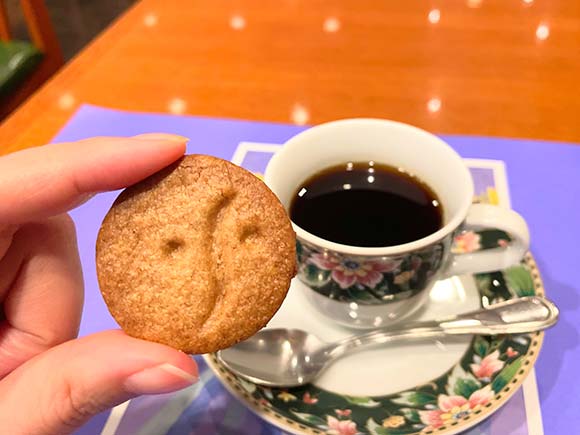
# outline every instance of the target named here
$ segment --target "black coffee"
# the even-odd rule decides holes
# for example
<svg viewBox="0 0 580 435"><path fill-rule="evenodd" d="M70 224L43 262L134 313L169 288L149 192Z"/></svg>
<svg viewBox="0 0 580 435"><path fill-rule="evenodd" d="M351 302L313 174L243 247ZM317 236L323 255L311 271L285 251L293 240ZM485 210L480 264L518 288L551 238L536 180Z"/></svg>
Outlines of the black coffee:
<svg viewBox="0 0 580 435"><path fill-rule="evenodd" d="M324 239L347 245L367 247L386 247L414 241L433 233L441 228L443 211L437 196L425 183L410 174L387 165L377 164L371 161L344 164L331 167L316 174L302 183L295 193L290 208L290 216L293 222L305 230Z"/></svg>

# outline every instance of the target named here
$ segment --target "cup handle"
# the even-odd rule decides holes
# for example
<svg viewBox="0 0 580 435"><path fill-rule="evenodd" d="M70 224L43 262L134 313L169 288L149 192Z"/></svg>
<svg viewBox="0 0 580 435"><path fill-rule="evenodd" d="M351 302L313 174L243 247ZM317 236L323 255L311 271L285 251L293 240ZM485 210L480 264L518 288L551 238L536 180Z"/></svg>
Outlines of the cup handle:
<svg viewBox="0 0 580 435"><path fill-rule="evenodd" d="M446 277L468 273L481 273L501 270L519 263L528 249L530 237L528 227L524 219L517 213L511 210L488 204L473 204L469 211L464 226L465 231L473 230L477 231L485 229L496 229L504 231L509 235L511 239L506 246L473 252L461 253L452 253L447 267L442 276Z"/></svg>

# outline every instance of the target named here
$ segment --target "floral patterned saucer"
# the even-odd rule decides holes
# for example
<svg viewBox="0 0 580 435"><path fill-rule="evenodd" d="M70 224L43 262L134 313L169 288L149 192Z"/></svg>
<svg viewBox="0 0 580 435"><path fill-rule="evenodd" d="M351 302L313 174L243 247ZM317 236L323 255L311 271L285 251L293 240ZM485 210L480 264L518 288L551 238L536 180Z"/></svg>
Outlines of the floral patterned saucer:
<svg viewBox="0 0 580 435"><path fill-rule="evenodd" d="M352 435L359 434L385 435L430 434L450 435L459 433L488 417L504 404L520 386L534 364L542 343L543 332L525 335L492 337L480 336L395 344L350 355L336 362L314 384L292 389L264 388L238 378L225 369L212 353L204 358L225 386L237 397L260 416L286 431L298 434ZM532 256L528 254L520 265L498 272L453 278L437 283L430 293L431 300L417 316L416 320L424 320L467 311L508 299L530 295L544 295L542 282ZM309 304L304 293L309 290L295 279L285 302L268 327L300 328L314 333L322 339L330 341L351 335L351 331L329 323ZM501 239L493 240L486 234L485 243L497 246Z"/></svg>

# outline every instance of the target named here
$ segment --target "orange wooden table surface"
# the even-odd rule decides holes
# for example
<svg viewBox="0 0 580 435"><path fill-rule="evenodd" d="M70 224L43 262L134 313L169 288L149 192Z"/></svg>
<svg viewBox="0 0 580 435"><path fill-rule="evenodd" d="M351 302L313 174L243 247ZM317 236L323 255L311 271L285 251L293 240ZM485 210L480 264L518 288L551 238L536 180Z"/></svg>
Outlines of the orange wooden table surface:
<svg viewBox="0 0 580 435"><path fill-rule="evenodd" d="M384 117L407 122L438 133L472 134L580 141L580 2L565 0L493 0L431 1L339 0L211 0L142 0L58 74L0 127L0 153L48 142L82 102L128 110L178 113L298 123L317 123L338 118L362 116Z"/></svg>

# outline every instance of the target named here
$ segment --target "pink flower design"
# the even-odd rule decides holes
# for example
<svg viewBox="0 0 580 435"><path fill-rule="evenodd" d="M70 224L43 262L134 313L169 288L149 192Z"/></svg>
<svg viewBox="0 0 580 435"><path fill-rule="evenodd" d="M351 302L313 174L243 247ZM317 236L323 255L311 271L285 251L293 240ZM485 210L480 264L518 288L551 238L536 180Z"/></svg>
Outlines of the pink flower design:
<svg viewBox="0 0 580 435"><path fill-rule="evenodd" d="M350 420L339 420L332 416L327 416L327 424L329 429L326 434L333 435L355 435L359 433L356 426L356 423Z"/></svg>
<svg viewBox="0 0 580 435"><path fill-rule="evenodd" d="M349 288L355 284L361 284L370 288L374 288L383 278L382 273L391 272L397 268L401 262L400 260L379 261L361 261L350 258L341 258L328 254L315 253L309 258L309 262L324 270L330 270L332 279L343 289Z"/></svg>
<svg viewBox="0 0 580 435"><path fill-rule="evenodd" d="M453 253L467 253L479 250L481 247L480 241L481 237L479 234L472 231L466 231L455 237L455 244L453 248Z"/></svg>
<svg viewBox="0 0 580 435"><path fill-rule="evenodd" d="M482 380L489 381L494 373L502 369L505 363L499 359L499 350L495 350L495 351L488 355L482 360L480 364L471 364L470 367L472 371L477 378Z"/></svg>
<svg viewBox="0 0 580 435"><path fill-rule="evenodd" d="M303 396L303 402L307 404L315 404L318 402L318 398L314 397L313 398L309 392L305 392Z"/></svg>
<svg viewBox="0 0 580 435"><path fill-rule="evenodd" d="M519 355L519 352L515 350L511 347L508 347L506 351L506 356L507 354L508 358L511 358L516 356Z"/></svg>
<svg viewBox="0 0 580 435"><path fill-rule="evenodd" d="M419 415L422 422L427 425L427 429L435 429L455 420L459 420L468 415L474 410L487 403L493 398L494 394L489 384L487 386L472 393L468 400L461 396L455 396L439 395L438 400L438 409L426 411L419 411Z"/></svg>
<svg viewBox="0 0 580 435"><path fill-rule="evenodd" d="M339 410L341 409L335 409L335 413L340 417L347 417L351 415L352 411L349 409Z"/></svg>

